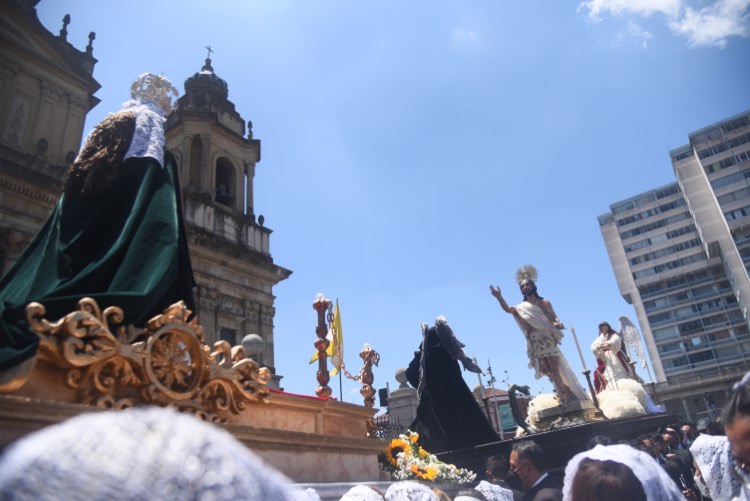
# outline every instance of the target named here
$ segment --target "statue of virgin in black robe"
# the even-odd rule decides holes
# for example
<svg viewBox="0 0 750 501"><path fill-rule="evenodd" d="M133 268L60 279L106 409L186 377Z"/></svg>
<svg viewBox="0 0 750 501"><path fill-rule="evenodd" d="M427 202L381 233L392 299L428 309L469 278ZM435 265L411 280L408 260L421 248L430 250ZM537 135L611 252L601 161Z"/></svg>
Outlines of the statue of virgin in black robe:
<svg viewBox="0 0 750 501"><path fill-rule="evenodd" d="M49 318L59 318L76 309L78 301L85 296L95 299L101 308L118 305L124 311L124 324L143 325L150 318L181 299L190 310L195 310L192 289L194 282L182 217L177 168L172 154L164 153L163 113L153 104L131 101L128 108L105 119L93 130L65 181L63 193L49 218L21 257L0 281L0 389L10 391L19 384L16 374L31 370L39 340L29 328L25 316L26 305L33 301L43 304Z"/></svg>
<svg viewBox="0 0 750 501"><path fill-rule="evenodd" d="M482 371L465 354L463 350L464 345L456 338L444 318L439 317L434 327L428 328L423 323L423 342L406 371L406 376L410 384L417 389L420 399L416 417L409 430L419 433L419 444L430 453L450 451L495 442L500 440L463 378L458 362L461 361L465 369L477 373Z"/></svg>

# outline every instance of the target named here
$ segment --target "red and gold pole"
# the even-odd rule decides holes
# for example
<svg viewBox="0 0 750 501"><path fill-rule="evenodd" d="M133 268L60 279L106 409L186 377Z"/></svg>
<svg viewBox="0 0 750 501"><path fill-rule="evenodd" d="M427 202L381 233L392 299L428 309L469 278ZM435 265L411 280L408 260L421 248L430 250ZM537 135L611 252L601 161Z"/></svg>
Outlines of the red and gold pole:
<svg viewBox="0 0 750 501"><path fill-rule="evenodd" d="M318 385L315 391L316 395L320 398L327 399L331 397L332 391L328 384L330 377L327 365L327 355L326 351L330 343L326 337L328 330L326 319L326 313L331 307L331 301L326 299L324 295L321 293L316 296L313 306L318 315L318 321L316 329L317 339L313 342L318 354L318 364L317 379Z"/></svg>

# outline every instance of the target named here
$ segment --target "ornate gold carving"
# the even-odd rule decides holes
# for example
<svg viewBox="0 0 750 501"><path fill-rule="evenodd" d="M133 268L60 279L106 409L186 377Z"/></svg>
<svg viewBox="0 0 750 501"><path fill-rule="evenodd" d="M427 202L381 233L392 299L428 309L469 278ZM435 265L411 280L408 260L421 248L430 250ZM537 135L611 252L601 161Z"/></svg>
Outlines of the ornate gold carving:
<svg viewBox="0 0 750 501"><path fill-rule="evenodd" d="M248 402L266 401L269 394L267 385L271 378L270 370L247 358L242 346L231 347L225 340L215 343L213 351L203 342L203 329L195 319L187 321L191 313L182 302L176 303L148 321L145 329L121 324L124 317L121 308L109 307L102 312L94 299L84 298L79 301L78 309L53 322L44 319L45 309L39 302L27 305L26 314L29 325L40 336L39 360L52 364L66 371L64 380L68 387L78 390L78 402L105 408L122 408L142 404L170 405L212 421L224 421L221 415L226 412L237 414L244 410Z"/></svg>

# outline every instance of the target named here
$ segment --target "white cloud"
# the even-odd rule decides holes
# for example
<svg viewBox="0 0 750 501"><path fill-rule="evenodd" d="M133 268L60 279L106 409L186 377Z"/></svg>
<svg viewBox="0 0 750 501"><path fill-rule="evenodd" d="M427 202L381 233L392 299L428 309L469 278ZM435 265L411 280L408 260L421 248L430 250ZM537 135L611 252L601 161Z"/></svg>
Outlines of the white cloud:
<svg viewBox="0 0 750 501"><path fill-rule="evenodd" d="M590 19L596 22L601 21L604 15L619 16L637 16L648 17L655 14L664 16L668 27L675 33L685 38L691 47L705 46L725 47L729 38L735 36L746 37L750 36L750 0L713 0L701 1L702 7L693 7L687 3L697 4L700 0L586 0L578 5L578 11L587 11ZM646 47L651 34L639 29L632 30L639 25L631 25L626 32L642 39L642 46Z"/></svg>
<svg viewBox="0 0 750 501"><path fill-rule="evenodd" d="M584 10L588 10L588 14L591 19L596 21L601 20L602 14L609 13L613 15L634 14L648 17L650 15L659 13L669 16L673 16L680 12L681 0L587 0L578 5L578 11Z"/></svg>
<svg viewBox="0 0 750 501"><path fill-rule="evenodd" d="M644 49L648 49L648 42L653 36L651 33L643 29L639 24L629 21L626 28L612 35L609 42L610 48L617 48L632 45L634 41L639 46Z"/></svg>
<svg viewBox="0 0 750 501"><path fill-rule="evenodd" d="M642 48L645 49L648 47L648 41L653 37L652 34L645 30L639 25L631 22L628 26L626 32L628 36L638 39Z"/></svg>
<svg viewBox="0 0 750 501"><path fill-rule="evenodd" d="M706 46L725 47L729 37L736 36L746 37L750 35L750 0L720 0L715 3L697 10L687 7L683 15L669 24L675 32L685 37L691 46Z"/></svg>

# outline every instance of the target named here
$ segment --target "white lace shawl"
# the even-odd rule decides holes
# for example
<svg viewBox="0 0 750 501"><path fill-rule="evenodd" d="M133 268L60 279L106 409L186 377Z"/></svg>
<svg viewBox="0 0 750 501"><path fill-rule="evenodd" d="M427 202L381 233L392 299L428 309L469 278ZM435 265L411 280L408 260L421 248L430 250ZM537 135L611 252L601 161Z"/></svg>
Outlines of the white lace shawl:
<svg viewBox="0 0 750 501"><path fill-rule="evenodd" d="M426 485L416 481L410 480L404 480L393 483L389 486L385 494L386 501L438 501L437 495Z"/></svg>
<svg viewBox="0 0 750 501"><path fill-rule="evenodd" d="M144 158L154 158L161 166L164 156L164 145L165 141L164 124L165 119L162 109L157 105L149 101L139 101L131 100L124 103L121 111L127 111L135 114L135 130L132 142L124 158L126 160L131 157Z"/></svg>
<svg viewBox="0 0 750 501"><path fill-rule="evenodd" d="M685 501L685 497L680 491L675 483L653 457L628 445L618 445L605 446L599 445L592 449L578 454L569 461L565 469L563 492L563 501L571 501L573 481L577 473L581 461L585 458L602 461L609 460L623 464L629 467L641 484L649 501Z"/></svg>
<svg viewBox="0 0 750 501"><path fill-rule="evenodd" d="M702 477L713 499L717 500L726 499L733 499L741 495L741 482L735 473L732 461L731 446L726 436L715 436L701 434L695 440L689 449L701 472Z"/></svg>
<svg viewBox="0 0 750 501"><path fill-rule="evenodd" d="M513 491L510 490L483 480L474 488L483 494L488 501L513 501Z"/></svg>

